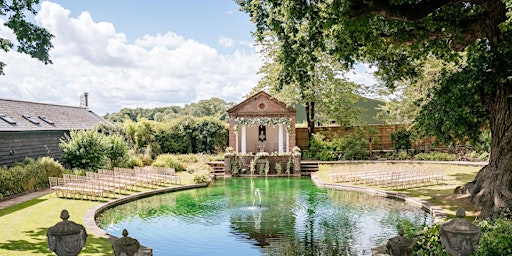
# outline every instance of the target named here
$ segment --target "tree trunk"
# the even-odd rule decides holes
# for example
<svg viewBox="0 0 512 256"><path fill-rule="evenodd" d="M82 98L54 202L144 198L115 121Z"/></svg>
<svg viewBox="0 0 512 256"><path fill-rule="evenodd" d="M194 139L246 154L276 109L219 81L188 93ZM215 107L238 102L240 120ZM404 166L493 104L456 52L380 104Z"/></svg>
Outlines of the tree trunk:
<svg viewBox="0 0 512 256"><path fill-rule="evenodd" d="M480 170L474 180L465 186L471 194L471 199L473 203L480 207L482 217L487 218L495 218L512 209L512 101L510 97L511 90L509 85L500 85L496 90L495 94L485 102L490 111L490 125L492 136L491 152L490 157L489 164Z"/></svg>
<svg viewBox="0 0 512 256"><path fill-rule="evenodd" d="M308 140L310 139L312 134L313 134L314 130L315 123L314 122L315 109L314 108L315 103L310 101L306 102L306 109L305 107L306 115L306 119L308 127Z"/></svg>

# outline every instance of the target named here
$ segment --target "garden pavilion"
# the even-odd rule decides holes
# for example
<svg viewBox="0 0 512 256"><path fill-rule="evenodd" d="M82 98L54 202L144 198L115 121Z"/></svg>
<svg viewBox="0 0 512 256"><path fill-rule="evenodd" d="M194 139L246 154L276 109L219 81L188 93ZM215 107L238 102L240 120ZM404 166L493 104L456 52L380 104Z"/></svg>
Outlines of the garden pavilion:
<svg viewBox="0 0 512 256"><path fill-rule="evenodd" d="M262 90L228 110L229 118L229 146L237 153L245 154L246 153L264 152L275 153L289 153L295 145L295 126L296 110L266 93Z"/></svg>

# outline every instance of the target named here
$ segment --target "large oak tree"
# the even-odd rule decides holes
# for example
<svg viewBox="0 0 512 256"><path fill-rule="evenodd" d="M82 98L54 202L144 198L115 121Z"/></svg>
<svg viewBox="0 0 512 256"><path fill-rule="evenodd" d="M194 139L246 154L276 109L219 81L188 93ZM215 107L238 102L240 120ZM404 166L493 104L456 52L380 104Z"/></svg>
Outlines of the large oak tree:
<svg viewBox="0 0 512 256"><path fill-rule="evenodd" d="M480 206L483 217L495 217L512 207L512 62L512 44L510 19L512 0L475 0L471 1L451 0L237 0L242 9L248 13L257 27L255 34L257 41L273 40L279 42L281 48L280 56L271 57L283 65L282 83L286 83L291 77L296 81L309 80L308 66L302 64L309 52L321 51L334 57L341 63L350 65L357 61L371 62L378 67L377 75L391 88L401 81L414 81L421 71L426 60L431 56L440 60L453 63L458 69L442 71L438 84L428 95L427 101L423 106L420 123L432 134L442 138L476 137L481 127L488 125L492 133L491 154L489 164L481 169L474 181L465 186L471 191L472 202Z"/></svg>

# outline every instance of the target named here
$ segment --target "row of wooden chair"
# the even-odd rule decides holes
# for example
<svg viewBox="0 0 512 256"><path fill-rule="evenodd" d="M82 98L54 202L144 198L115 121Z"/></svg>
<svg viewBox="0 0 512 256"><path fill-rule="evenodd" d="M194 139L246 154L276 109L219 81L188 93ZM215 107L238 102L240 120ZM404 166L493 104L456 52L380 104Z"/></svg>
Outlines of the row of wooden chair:
<svg viewBox="0 0 512 256"><path fill-rule="evenodd" d="M116 194L125 194L129 191L133 191L139 188L149 188L163 186L169 186L175 184L181 184L180 176L176 175L174 168L152 167L129 169L125 168L115 168L112 170L99 169L97 173L93 172L86 172L86 176L82 176L70 174L64 174L62 178L58 177L49 177L49 181L50 189L54 191L57 197L78 198L98 200L107 197L115 197Z"/></svg>
<svg viewBox="0 0 512 256"><path fill-rule="evenodd" d="M329 174L333 182L342 182L356 184L361 184L371 186L398 188L405 188L436 184L442 183L444 179L444 168L396 168L395 169L391 169L359 171L341 172Z"/></svg>

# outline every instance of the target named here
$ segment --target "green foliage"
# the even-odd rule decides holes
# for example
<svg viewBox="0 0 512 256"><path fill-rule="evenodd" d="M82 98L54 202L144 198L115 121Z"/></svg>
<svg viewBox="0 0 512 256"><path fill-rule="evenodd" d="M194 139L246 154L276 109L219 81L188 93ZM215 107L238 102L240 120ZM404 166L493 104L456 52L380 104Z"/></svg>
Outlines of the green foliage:
<svg viewBox="0 0 512 256"><path fill-rule="evenodd" d="M227 110L235 104L218 98L214 97L213 98L185 105L185 107L175 106L164 107L148 109L138 108L133 109L125 108L116 113L109 113L105 115L105 119L115 123L127 122L128 121L136 122L144 119L159 122L166 122L187 116L195 118L206 117L212 117L218 120L225 122L227 121Z"/></svg>
<svg viewBox="0 0 512 256"><path fill-rule="evenodd" d="M397 229L403 228L405 232L404 236L415 241L413 251L415 255L444 256L449 256L448 252L444 249L442 245L438 234L442 223L437 223L430 226L416 227L411 223L409 221L405 221L398 226Z"/></svg>
<svg viewBox="0 0 512 256"><path fill-rule="evenodd" d="M281 163L277 162L276 161L275 168L276 174L279 175L282 173L282 167Z"/></svg>
<svg viewBox="0 0 512 256"><path fill-rule="evenodd" d="M124 138L120 135L115 134L115 135L108 136L104 137L104 142L107 146L107 149L105 153L106 157L110 160L110 167L127 167L128 163L128 154L129 150L128 145Z"/></svg>
<svg viewBox="0 0 512 256"><path fill-rule="evenodd" d="M198 175L194 175L193 180L192 182L196 184L210 182L211 180L209 176L205 174L196 174Z"/></svg>
<svg viewBox="0 0 512 256"><path fill-rule="evenodd" d="M325 135L318 133L313 134L309 141L310 145L308 150L303 152L304 158L314 159L323 161L346 160L362 160L368 158L368 152L366 151L368 134L362 129L354 129L344 137L334 137L330 140L326 139Z"/></svg>
<svg viewBox="0 0 512 256"><path fill-rule="evenodd" d="M36 160L27 157L23 162L16 163L10 168L5 167L0 168L0 198L36 189L40 189L48 187L48 177L60 177L64 171L63 166L50 157L44 157Z"/></svg>
<svg viewBox="0 0 512 256"><path fill-rule="evenodd" d="M226 123L212 117L198 119L197 126L196 125L197 133L196 152L210 153L219 152L223 150L226 146L226 142L228 141L228 128Z"/></svg>
<svg viewBox="0 0 512 256"><path fill-rule="evenodd" d="M397 130L399 131L392 132L390 135L395 151L406 150L410 149L411 147L411 132L407 130Z"/></svg>
<svg viewBox="0 0 512 256"><path fill-rule="evenodd" d="M181 161L177 159L175 155L167 154L160 154L162 155L158 155L151 165L151 166L162 167L175 168L176 172L180 172L185 171L185 166Z"/></svg>
<svg viewBox="0 0 512 256"><path fill-rule="evenodd" d="M481 154L484 153L490 153L491 149L491 147L492 139L490 130L483 130L478 139L479 140L474 141L473 145L472 145L474 150L479 153Z"/></svg>
<svg viewBox="0 0 512 256"><path fill-rule="evenodd" d="M39 2L39 0L26 0L22 1L2 1L0 7L0 12L5 25L11 29L16 37L17 43L13 43L9 38L0 38L0 48L6 52L15 47L18 52L30 55L30 56L39 60L46 64L51 64L52 62L49 56L49 51L53 46L51 42L53 36L45 29L27 21L25 15L30 12L33 16L37 13L34 8ZM0 74L4 74L3 69L6 63L0 62Z"/></svg>
<svg viewBox="0 0 512 256"><path fill-rule="evenodd" d="M66 134L61 140L59 145L62 151L63 151L62 160L69 164L73 168L79 168L94 171L107 165L105 152L109 150L103 139L103 135L93 130L77 130L75 131L71 131L70 134Z"/></svg>
<svg viewBox="0 0 512 256"><path fill-rule="evenodd" d="M109 169L113 167L124 167L133 166L130 162L128 156L129 148L127 143L124 138L120 134L105 135L95 130L78 130L76 131L72 131L61 139L59 146L63 152L62 160L69 164L71 168L77 168L91 171L95 171L99 168L105 168Z"/></svg>
<svg viewBox="0 0 512 256"><path fill-rule="evenodd" d="M483 221L477 224L482 228L483 235L480 239L479 248L474 254L480 256L503 255L512 255L512 221L499 218L493 222Z"/></svg>
<svg viewBox="0 0 512 256"><path fill-rule="evenodd" d="M453 161L457 160L457 156L456 155L443 152L432 151L434 152L424 153L415 154L414 159L418 160L435 161Z"/></svg>
<svg viewBox="0 0 512 256"><path fill-rule="evenodd" d="M410 153L404 150L401 150L397 152L389 152L386 154L386 158L389 160L405 160L410 159L411 156Z"/></svg>
<svg viewBox="0 0 512 256"><path fill-rule="evenodd" d="M126 133L126 137L136 152L141 153L149 147L151 148L152 159L157 155L163 153L179 154L196 153L209 153L220 152L227 146L228 138L228 129L227 124L217 119L208 117L200 118L183 117L181 118L172 120L162 123L144 119L140 121L136 122L129 120L125 121L124 126Z"/></svg>

